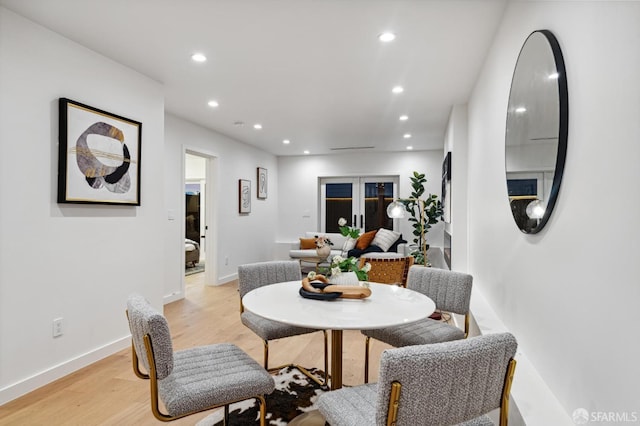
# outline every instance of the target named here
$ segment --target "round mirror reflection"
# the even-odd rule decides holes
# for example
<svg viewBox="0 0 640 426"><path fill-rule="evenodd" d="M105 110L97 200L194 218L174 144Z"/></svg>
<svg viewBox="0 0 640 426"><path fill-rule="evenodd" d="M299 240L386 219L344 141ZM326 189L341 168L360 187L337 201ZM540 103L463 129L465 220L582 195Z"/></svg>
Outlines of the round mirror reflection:
<svg viewBox="0 0 640 426"><path fill-rule="evenodd" d="M520 230L526 233L537 233L542 229L549 219L557 198L563 171L567 145L568 121L568 107L567 84L564 62L558 42L549 30L539 30L529 35L520 52L513 75L509 99L506 124L505 155L505 165L508 194L513 217Z"/></svg>

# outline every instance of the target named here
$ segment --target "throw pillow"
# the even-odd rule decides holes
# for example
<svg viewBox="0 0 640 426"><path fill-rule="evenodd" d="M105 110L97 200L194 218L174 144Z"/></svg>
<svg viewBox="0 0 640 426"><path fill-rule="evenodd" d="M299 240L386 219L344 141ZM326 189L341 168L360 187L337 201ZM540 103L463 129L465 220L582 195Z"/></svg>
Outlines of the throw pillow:
<svg viewBox="0 0 640 426"><path fill-rule="evenodd" d="M348 255L348 257L354 257L358 258L364 254L370 253L383 252L383 251L380 247L373 245L369 245L368 247L362 250L355 248L351 250L349 250Z"/></svg>
<svg viewBox="0 0 640 426"><path fill-rule="evenodd" d="M342 257L344 257L348 255L349 250L351 250L355 248L356 244L356 239L349 237L348 236L344 243L342 249Z"/></svg>
<svg viewBox="0 0 640 426"><path fill-rule="evenodd" d="M300 249L316 249L316 238L300 238Z"/></svg>
<svg viewBox="0 0 640 426"><path fill-rule="evenodd" d="M407 241L402 238L402 233L400 236L392 245L387 251L397 252L398 250L398 245L407 243Z"/></svg>
<svg viewBox="0 0 640 426"><path fill-rule="evenodd" d="M373 231L366 232L359 237L356 242L356 246L355 247L360 250L364 250L365 249L370 245L374 238L376 234L377 230L373 230Z"/></svg>
<svg viewBox="0 0 640 426"><path fill-rule="evenodd" d="M377 231L374 238L371 243L372 245L376 245L383 249L386 252L400 236L401 233L382 228Z"/></svg>

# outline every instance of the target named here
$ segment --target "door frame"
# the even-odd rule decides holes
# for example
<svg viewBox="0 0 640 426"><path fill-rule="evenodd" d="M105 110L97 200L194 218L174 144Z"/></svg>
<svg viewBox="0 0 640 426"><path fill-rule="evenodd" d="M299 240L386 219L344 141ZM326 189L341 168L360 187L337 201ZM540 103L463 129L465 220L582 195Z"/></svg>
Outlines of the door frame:
<svg viewBox="0 0 640 426"><path fill-rule="evenodd" d="M184 272L185 255L184 250L184 238L186 230L186 225L184 219L186 215L185 198L184 190L186 182L186 155L188 154L204 158L206 160L205 165L205 191L204 196L205 222L202 226L204 231L204 249L206 257L205 273L205 285L216 285L218 280L216 280L218 268L217 249L218 232L217 227L217 211L214 207L218 205L218 181L216 177L218 174L218 155L214 153L198 147L183 145L182 154L182 196L181 211L182 213L180 246L182 247L181 252L181 267ZM185 287L185 276L183 271L182 275L181 289L184 295Z"/></svg>
<svg viewBox="0 0 640 426"><path fill-rule="evenodd" d="M364 215L365 203L364 193L365 183L372 183L379 182L383 180L391 181L393 184L393 189L392 193L394 199L398 198L400 175L386 174L382 175L339 176L325 176L319 177L318 184L319 203L318 204L319 232L326 232L326 211L325 207L326 191L326 183L350 183L355 186L352 195L352 208L356 215ZM352 218L348 218L348 226L354 226L360 229L364 228L362 223L351 224ZM399 223L397 219L393 219L393 231L398 231Z"/></svg>

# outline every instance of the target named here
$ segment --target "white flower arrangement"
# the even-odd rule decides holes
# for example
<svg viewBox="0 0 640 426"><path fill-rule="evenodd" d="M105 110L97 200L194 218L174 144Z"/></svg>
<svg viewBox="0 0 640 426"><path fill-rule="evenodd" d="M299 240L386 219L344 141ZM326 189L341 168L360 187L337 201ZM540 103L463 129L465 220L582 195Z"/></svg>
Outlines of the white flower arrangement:
<svg viewBox="0 0 640 426"><path fill-rule="evenodd" d="M365 263L362 268L358 268L358 260L354 257L350 257L346 259L339 255L333 257L330 267L330 272L331 276L335 276L340 274L343 272L355 272L355 273L360 281L368 281L368 273L371 269L371 264L368 262Z"/></svg>

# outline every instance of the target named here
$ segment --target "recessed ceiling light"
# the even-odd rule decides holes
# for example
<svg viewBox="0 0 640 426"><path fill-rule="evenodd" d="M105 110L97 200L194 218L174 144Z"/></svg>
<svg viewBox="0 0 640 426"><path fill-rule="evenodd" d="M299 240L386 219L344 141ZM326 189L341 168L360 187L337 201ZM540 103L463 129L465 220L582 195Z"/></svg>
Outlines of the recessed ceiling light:
<svg viewBox="0 0 640 426"><path fill-rule="evenodd" d="M220 106L218 102L214 100L210 100L208 103L208 107L209 106L213 108Z"/></svg>
<svg viewBox="0 0 640 426"><path fill-rule="evenodd" d="M407 139L412 137L413 136L409 133L405 133L403 136L403 138Z"/></svg>
<svg viewBox="0 0 640 426"><path fill-rule="evenodd" d="M553 73L548 76L548 79L558 79L559 77L559 73L555 72L557 73Z"/></svg>
<svg viewBox="0 0 640 426"><path fill-rule="evenodd" d="M381 33L378 37L379 40L383 42L388 42L393 41L396 37L396 35L394 33L390 32L383 32L385 33Z"/></svg>
<svg viewBox="0 0 640 426"><path fill-rule="evenodd" d="M399 118L400 121L404 121L408 120L409 116L408 118L408 115L401 115Z"/></svg>
<svg viewBox="0 0 640 426"><path fill-rule="evenodd" d="M308 150L304 150L303 153L308 155L309 153L310 155L310 151Z"/></svg>
<svg viewBox="0 0 640 426"><path fill-rule="evenodd" d="M286 145L289 144L290 144L290 140L286 139L285 139L281 142Z"/></svg>
<svg viewBox="0 0 640 426"><path fill-rule="evenodd" d="M519 107L515 109L515 112L518 113L523 113L527 111L528 110L524 107Z"/></svg>
<svg viewBox="0 0 640 426"><path fill-rule="evenodd" d="M409 150L413 150L413 146L407 146L406 149Z"/></svg>
<svg viewBox="0 0 640 426"><path fill-rule="evenodd" d="M254 129L258 130L262 129L262 125L258 123L257 123L253 125Z"/></svg>
<svg viewBox="0 0 640 426"><path fill-rule="evenodd" d="M201 53L194 53L191 57L191 58L193 61L201 63L206 61L207 59L205 55Z"/></svg>
<svg viewBox="0 0 640 426"><path fill-rule="evenodd" d="M396 94L402 93L404 90L405 89L401 86L395 86L394 88L393 86L392 92Z"/></svg>

